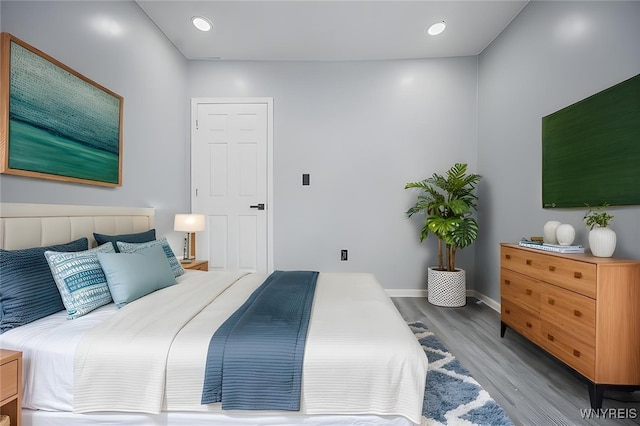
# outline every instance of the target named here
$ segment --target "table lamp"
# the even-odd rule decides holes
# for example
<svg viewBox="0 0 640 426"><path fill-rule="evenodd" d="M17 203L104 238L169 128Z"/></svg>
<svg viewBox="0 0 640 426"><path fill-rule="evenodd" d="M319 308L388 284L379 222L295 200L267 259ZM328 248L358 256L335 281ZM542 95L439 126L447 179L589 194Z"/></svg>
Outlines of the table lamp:
<svg viewBox="0 0 640 426"><path fill-rule="evenodd" d="M191 263L192 259L195 259L196 253L196 237L195 232L202 231L205 229L205 216L201 214L176 214L174 222L174 230L188 233L186 234L182 263Z"/></svg>

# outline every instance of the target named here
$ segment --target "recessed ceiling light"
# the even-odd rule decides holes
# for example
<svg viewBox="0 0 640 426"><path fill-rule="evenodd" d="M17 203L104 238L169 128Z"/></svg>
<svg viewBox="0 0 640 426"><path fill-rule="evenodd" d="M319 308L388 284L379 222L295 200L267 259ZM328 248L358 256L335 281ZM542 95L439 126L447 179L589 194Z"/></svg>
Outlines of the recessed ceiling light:
<svg viewBox="0 0 640 426"><path fill-rule="evenodd" d="M213 25L209 19L199 16L195 16L191 18L192 25L193 24L198 30L203 31L209 31L212 29Z"/></svg>
<svg viewBox="0 0 640 426"><path fill-rule="evenodd" d="M445 30L447 24L443 21L432 24L427 30L427 33L432 36L437 35L441 33Z"/></svg>

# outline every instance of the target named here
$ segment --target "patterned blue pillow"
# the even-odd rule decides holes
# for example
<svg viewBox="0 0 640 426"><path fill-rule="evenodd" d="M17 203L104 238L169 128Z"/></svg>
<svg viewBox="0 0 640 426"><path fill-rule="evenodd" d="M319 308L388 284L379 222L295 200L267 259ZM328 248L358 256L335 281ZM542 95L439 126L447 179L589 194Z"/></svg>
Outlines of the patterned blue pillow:
<svg viewBox="0 0 640 426"><path fill-rule="evenodd" d="M55 281L70 319L79 317L91 311L112 301L106 278L97 257L97 253L114 253L113 245L109 242L92 249L75 253L69 253L46 251L45 256L49 265Z"/></svg>
<svg viewBox="0 0 640 426"><path fill-rule="evenodd" d="M117 245L121 253L134 253L140 250L148 248L157 245L161 245L169 262L169 264L173 272L175 277L177 277L184 274L184 270L172 250L167 241L166 237L161 237L160 239L150 242L137 244L118 241Z"/></svg>
<svg viewBox="0 0 640 426"><path fill-rule="evenodd" d="M88 238L83 238L64 244L18 250L0 250L0 334L10 329L24 325L65 309L63 303L45 256L44 252L50 250L65 252L83 251L88 249Z"/></svg>
<svg viewBox="0 0 640 426"><path fill-rule="evenodd" d="M99 246L111 241L117 254L119 251L116 242L119 241L131 243L140 243L152 241L156 240L156 233L155 229L151 229L140 233L127 234L113 235L107 235L103 234L93 233L94 237Z"/></svg>

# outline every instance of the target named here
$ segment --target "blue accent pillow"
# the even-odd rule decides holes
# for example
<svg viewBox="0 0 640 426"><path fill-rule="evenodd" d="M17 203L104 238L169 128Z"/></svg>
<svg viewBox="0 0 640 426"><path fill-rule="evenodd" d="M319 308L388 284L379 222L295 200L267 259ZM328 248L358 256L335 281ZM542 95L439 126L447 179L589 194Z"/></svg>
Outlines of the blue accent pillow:
<svg viewBox="0 0 640 426"><path fill-rule="evenodd" d="M167 241L166 237L161 237L161 238L151 242L137 244L133 243L128 243L119 241L116 243L121 253L133 253L159 244L163 249L168 260L175 278L184 274L184 270L172 250Z"/></svg>
<svg viewBox="0 0 640 426"><path fill-rule="evenodd" d="M6 331L63 310L64 306L59 292L44 254L48 250L63 252L83 251L88 249L88 238L83 238L64 244L16 250L0 250L0 334Z"/></svg>
<svg viewBox="0 0 640 426"><path fill-rule="evenodd" d="M93 233L96 242L100 245L110 242L112 243L115 251L117 254L119 251L116 242L119 241L131 243L142 243L156 240L156 233L155 229L151 229L140 233L125 234L117 235L107 235L103 234Z"/></svg>
<svg viewBox="0 0 640 426"><path fill-rule="evenodd" d="M95 248L80 252L72 253L66 253L50 251L44 253L59 291L69 319L77 318L91 311L112 301L106 278L97 257L97 253L114 253L113 245L109 242Z"/></svg>
<svg viewBox="0 0 640 426"><path fill-rule="evenodd" d="M120 308L128 303L140 298L157 290L173 285L177 283L164 251L160 245L156 245L133 253L97 253L98 259L106 276L109 289L114 302Z"/></svg>

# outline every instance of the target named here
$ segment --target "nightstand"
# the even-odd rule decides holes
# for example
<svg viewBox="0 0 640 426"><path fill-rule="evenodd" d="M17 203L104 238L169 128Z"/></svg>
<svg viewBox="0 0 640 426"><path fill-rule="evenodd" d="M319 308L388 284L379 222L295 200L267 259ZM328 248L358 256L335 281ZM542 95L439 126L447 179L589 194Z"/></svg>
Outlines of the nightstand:
<svg viewBox="0 0 640 426"><path fill-rule="evenodd" d="M191 263L181 263L182 268L186 270L193 270L208 271L209 269L208 261L206 260L192 260Z"/></svg>
<svg viewBox="0 0 640 426"><path fill-rule="evenodd" d="M22 386L22 352L0 349L0 415L9 415L12 426L21 426L21 408Z"/></svg>

